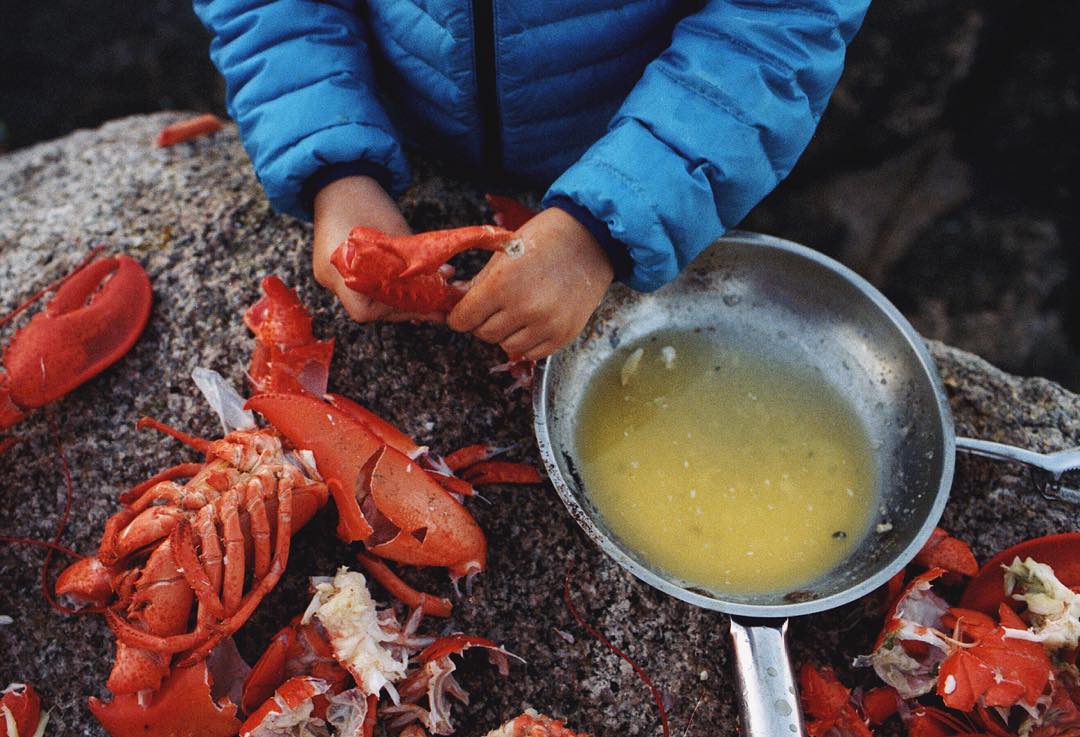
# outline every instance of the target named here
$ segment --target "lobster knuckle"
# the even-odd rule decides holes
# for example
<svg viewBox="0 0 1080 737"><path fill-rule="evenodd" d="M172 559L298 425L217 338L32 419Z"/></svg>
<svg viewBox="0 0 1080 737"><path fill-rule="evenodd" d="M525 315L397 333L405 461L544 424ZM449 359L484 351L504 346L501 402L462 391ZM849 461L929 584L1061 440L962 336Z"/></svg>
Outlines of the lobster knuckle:
<svg viewBox="0 0 1080 737"><path fill-rule="evenodd" d="M423 314L450 312L463 296L463 292L450 283L447 271L442 268L452 256L471 249L501 251L514 241L512 231L492 226L473 226L462 228L394 237L371 228L359 227L353 229L346 240L335 249L330 258L331 263L341 275L347 287L400 311Z"/></svg>

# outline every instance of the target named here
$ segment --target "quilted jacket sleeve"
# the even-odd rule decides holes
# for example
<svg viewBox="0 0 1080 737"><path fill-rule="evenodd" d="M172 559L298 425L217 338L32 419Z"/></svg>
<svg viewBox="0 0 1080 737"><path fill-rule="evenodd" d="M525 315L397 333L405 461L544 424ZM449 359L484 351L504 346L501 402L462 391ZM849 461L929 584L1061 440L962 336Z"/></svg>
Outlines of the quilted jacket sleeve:
<svg viewBox="0 0 1080 737"><path fill-rule="evenodd" d="M315 1L310 0L194 0L195 12L213 35L210 57L226 79L228 111L239 126L242 140L269 199L278 210L303 218L311 217L301 191L313 175L335 165L351 166L380 178L394 192L407 186L409 173L401 147L387 115L376 98L372 65L366 46L365 32L354 0Z"/></svg>
<svg viewBox="0 0 1080 737"><path fill-rule="evenodd" d="M737 223L789 172L809 141L842 70L845 49L862 22L869 0L712 0L676 26L670 47L650 64L613 119L607 132L553 184L544 201L550 204L568 199L589 212L626 248L633 263L628 285L640 290L653 290L668 282L707 245Z"/></svg>

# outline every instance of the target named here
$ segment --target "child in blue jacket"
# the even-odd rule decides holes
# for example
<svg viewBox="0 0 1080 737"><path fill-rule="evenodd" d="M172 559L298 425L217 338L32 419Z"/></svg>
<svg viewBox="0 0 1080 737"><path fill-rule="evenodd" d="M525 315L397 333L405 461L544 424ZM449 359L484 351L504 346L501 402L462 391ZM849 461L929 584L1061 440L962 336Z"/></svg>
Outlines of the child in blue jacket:
<svg viewBox="0 0 1080 737"><path fill-rule="evenodd" d="M519 231L526 247L522 257L493 256L450 315L429 316L528 358L547 356L576 336L615 277L640 290L653 290L674 278L703 248L734 225L788 173L810 139L841 72L846 47L860 26L868 0L365 0L194 0L197 14L212 33L211 57L227 81L228 107L270 201L281 211L314 221L313 267L317 281L334 291L354 320L410 319L347 289L328 258L356 224L400 235L410 231L392 197L405 189L410 176L402 151L402 139L475 169L505 173L547 188L542 212Z"/></svg>

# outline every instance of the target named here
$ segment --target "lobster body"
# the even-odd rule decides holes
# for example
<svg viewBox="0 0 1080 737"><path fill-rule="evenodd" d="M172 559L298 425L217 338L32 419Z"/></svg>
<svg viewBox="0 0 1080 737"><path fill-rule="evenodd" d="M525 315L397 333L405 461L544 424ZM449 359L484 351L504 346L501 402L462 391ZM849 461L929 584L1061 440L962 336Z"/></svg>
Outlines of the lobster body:
<svg viewBox="0 0 1080 737"><path fill-rule="evenodd" d="M189 662L203 658L218 642L239 628L284 571L291 535L309 521L328 499L326 486L305 473L302 461L287 457L279 436L271 430L237 431L208 446L208 462L182 486L173 480L160 480L109 518L96 559L90 557L67 568L57 581L57 593L81 603L107 607L106 616L117 637L117 657L107 686L117 695L157 689L171 668L173 654L187 652ZM194 628L188 631L192 612L197 602Z"/></svg>

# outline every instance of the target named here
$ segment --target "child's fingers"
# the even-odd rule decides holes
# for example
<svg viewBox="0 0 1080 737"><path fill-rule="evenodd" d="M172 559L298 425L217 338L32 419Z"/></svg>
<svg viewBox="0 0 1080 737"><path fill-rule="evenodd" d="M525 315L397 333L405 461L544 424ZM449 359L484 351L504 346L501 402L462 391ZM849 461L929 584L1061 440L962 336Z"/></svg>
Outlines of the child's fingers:
<svg viewBox="0 0 1080 737"><path fill-rule="evenodd" d="M425 313L420 313L392 311L380 319L391 322L414 321L440 323L446 322L446 314L441 312Z"/></svg>
<svg viewBox="0 0 1080 737"><path fill-rule="evenodd" d="M486 342L494 344L502 343L506 339L526 326L526 322L517 314L508 310L500 310L490 317L481 325L473 331L474 335Z"/></svg>
<svg viewBox="0 0 1080 737"><path fill-rule="evenodd" d="M447 323L450 328L459 332L473 332L499 311L502 307L493 301L487 291L474 285L457 304L447 317Z"/></svg>
<svg viewBox="0 0 1080 737"><path fill-rule="evenodd" d="M523 355L528 349L538 345L546 340L546 336L542 334L533 326L525 326L513 333L509 337L499 342L502 348L509 356Z"/></svg>
<svg viewBox="0 0 1080 737"><path fill-rule="evenodd" d="M551 340L546 340L526 350L522 355L525 359L536 361L541 359L550 355L562 347L557 341Z"/></svg>
<svg viewBox="0 0 1080 737"><path fill-rule="evenodd" d="M365 322L382 318L382 310L373 309L373 303L364 296L342 287L335 292L350 318L357 322Z"/></svg>

